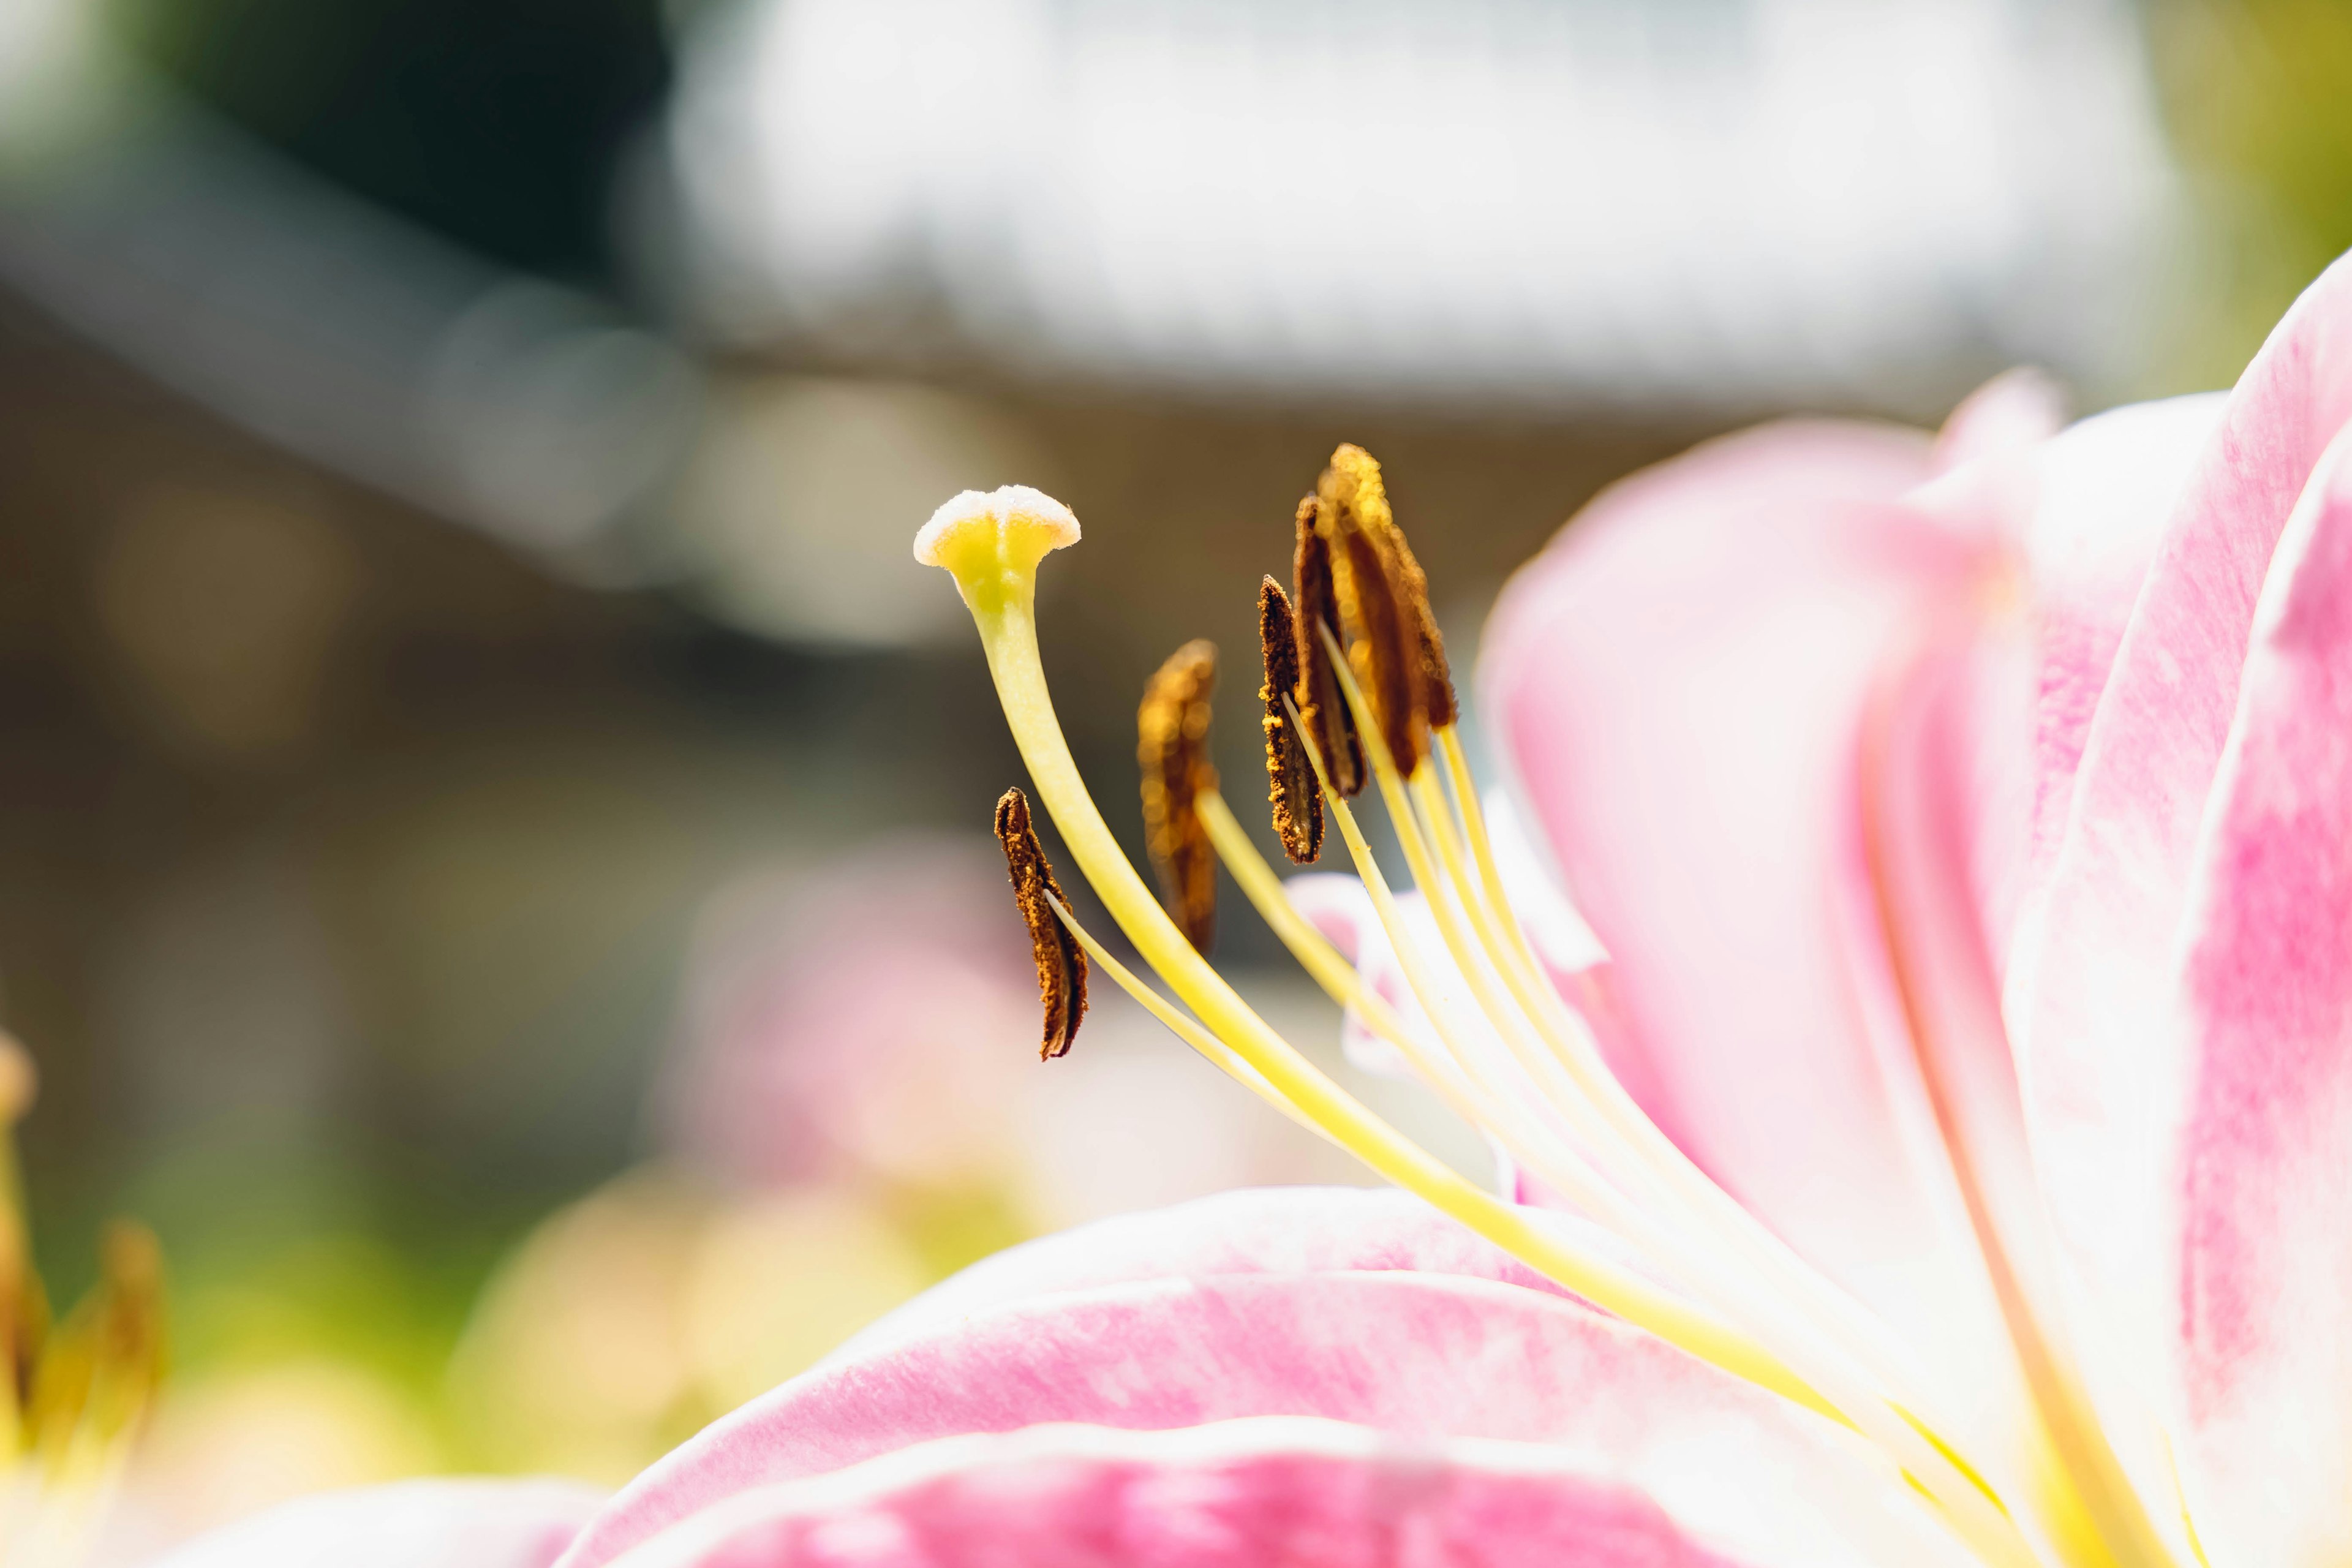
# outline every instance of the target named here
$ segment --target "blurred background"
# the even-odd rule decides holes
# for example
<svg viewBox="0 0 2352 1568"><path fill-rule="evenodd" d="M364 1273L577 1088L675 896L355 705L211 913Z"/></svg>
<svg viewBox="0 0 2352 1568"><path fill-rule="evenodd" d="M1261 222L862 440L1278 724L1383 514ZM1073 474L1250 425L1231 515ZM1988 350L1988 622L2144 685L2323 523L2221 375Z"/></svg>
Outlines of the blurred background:
<svg viewBox="0 0 2352 1568"><path fill-rule="evenodd" d="M1039 1067L1033 978L986 819L1018 769L950 585L908 559L911 531L952 491L1022 480L1072 502L1089 536L1047 574L1047 660L1083 765L1135 843L1132 702L1161 656L1198 634L1231 654L1219 752L1236 797L1255 794L1253 583L1287 559L1289 508L1340 438L1377 453L1465 661L1496 585L1600 485L1716 431L1790 410L1933 421L1976 381L2021 360L2055 370L2083 407L2229 381L2290 298L2352 238L2352 13L2336 0L8 0L0 6L0 1017L39 1063L42 1097L21 1134L41 1256L61 1294L89 1276L100 1220L135 1213L161 1233L173 1279L174 1376L132 1477L117 1559L300 1489L442 1468L558 1469L611 1482L940 1275L1021 1236L1237 1184L1359 1178L1107 996L1070 1059ZM1337 1020L1236 910L1219 956L1303 1043L1328 1053ZM1392 1096L1380 1101L1469 1165L1476 1145Z"/></svg>

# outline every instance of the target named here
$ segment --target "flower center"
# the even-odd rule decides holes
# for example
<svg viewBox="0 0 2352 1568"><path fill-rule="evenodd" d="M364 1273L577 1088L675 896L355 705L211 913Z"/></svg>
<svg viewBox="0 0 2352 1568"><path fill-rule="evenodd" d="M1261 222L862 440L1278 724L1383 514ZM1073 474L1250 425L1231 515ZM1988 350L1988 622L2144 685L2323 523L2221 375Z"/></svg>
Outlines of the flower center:
<svg viewBox="0 0 2352 1568"><path fill-rule="evenodd" d="M1268 763L1276 828L1292 859L1314 858L1327 816L1347 847L1420 1010L1408 1019L1370 990L1344 957L1299 914L1207 773L1183 747L1151 742L1206 727L1204 657L1191 644L1154 682L1142 725L1153 846L1208 846L1308 974L1387 1042L1445 1103L1615 1239L1606 1256L1578 1229L1490 1194L1417 1147L1321 1072L1254 1012L1206 961L1191 934L1204 928L1199 877L1161 865L1181 926L1129 863L1085 786L1056 721L1037 655L1034 573L1046 552L1079 539L1076 517L1035 491L967 492L941 508L916 540L917 558L950 570L971 611L1007 720L1042 802L1083 875L1173 1002L1121 965L1053 897L1046 905L1102 971L1202 1054L1282 1111L1591 1302L1726 1371L1854 1429L1884 1450L1974 1554L2003 1568L2042 1561L2007 1505L1954 1440L1906 1351L1876 1318L1796 1256L1661 1132L1611 1073L1588 1026L1555 991L1510 903L1456 725L1453 691L1422 572L1395 523L1370 457L1343 446L1296 517L1295 602L1269 578L1260 592ZM1433 948L1408 924L1349 802L1374 785L1438 938ZM1150 777L1155 753L1188 770L1181 779ZM2157 1553L2112 1552L2120 1563L2166 1563Z"/></svg>

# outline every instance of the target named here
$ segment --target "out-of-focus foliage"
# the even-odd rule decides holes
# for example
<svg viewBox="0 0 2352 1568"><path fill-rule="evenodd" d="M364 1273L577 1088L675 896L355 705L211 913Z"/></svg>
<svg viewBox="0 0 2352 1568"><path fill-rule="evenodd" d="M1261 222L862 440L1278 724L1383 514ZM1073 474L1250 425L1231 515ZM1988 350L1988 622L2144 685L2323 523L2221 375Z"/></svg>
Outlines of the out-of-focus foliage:
<svg viewBox="0 0 2352 1568"><path fill-rule="evenodd" d="M2327 263L2352 247L2352 7L2338 0L2147 0L2150 49L2175 153L2196 184L2202 262L2183 322L2182 359L2167 378L2185 388L2228 384L2291 299Z"/></svg>
<svg viewBox="0 0 2352 1568"><path fill-rule="evenodd" d="M613 166L626 139L656 107L667 78L667 58L656 0L110 0L112 22L136 51L216 110L338 184L508 264L565 277L604 273L609 254L608 206Z"/></svg>

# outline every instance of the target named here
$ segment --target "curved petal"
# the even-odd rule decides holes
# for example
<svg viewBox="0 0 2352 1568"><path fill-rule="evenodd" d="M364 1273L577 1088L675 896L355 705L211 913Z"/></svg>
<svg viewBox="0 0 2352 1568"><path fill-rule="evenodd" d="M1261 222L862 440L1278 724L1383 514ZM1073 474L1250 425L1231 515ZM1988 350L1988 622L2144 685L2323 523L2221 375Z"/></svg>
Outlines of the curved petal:
<svg viewBox="0 0 2352 1568"><path fill-rule="evenodd" d="M2218 1563L2312 1568L2352 1561L2352 426L2336 440L2283 537L2263 595L2191 889L2173 1061L2181 1068L2163 1152L2176 1217L2177 1288L2156 1298L2179 1341L2187 1426L2183 1459L2197 1518Z"/></svg>
<svg viewBox="0 0 2352 1568"><path fill-rule="evenodd" d="M2187 1109L2218 1050L2200 1035L2208 1024L2193 996L2184 1017L2179 967L2188 941L2209 944L2210 910L2190 917L2191 879L2214 854L2203 837L2226 805L2213 797L2242 700L2242 685L2265 575L2286 583L2302 568L2272 555L2326 444L2352 416L2352 261L2340 261L2299 300L2229 397L2215 431L2200 451L2137 601L2086 733L2059 847L2040 907L2021 928L2005 992L2037 1167L2080 1307L2132 1367L2161 1389L2177 1365L2182 1230L2210 1219L2180 1197ZM2242 883L2239 897L2292 884Z"/></svg>
<svg viewBox="0 0 2352 1568"><path fill-rule="evenodd" d="M1842 1489L1877 1470L1837 1429L1590 1309L1519 1286L1399 1271L1152 1280L1019 1301L811 1372L709 1428L636 1480L585 1531L563 1568L594 1568L677 1521L751 1487L829 1472L929 1439L1065 1421L1152 1431L1264 1415L1318 1415L1363 1425L1402 1438L1483 1437L1557 1444L1620 1456L1637 1480L1644 1462L1678 1463L1693 1444L1717 1443L1767 1463L1788 1487L1822 1475Z"/></svg>
<svg viewBox="0 0 2352 1568"><path fill-rule="evenodd" d="M1493 617L1478 669L1483 713L1580 908L1612 958L1607 981L1629 1048L1647 1060L1651 1114L1706 1167L1800 1249L1944 1358L1947 1304L1972 1287L1954 1275L1951 1227L1889 1113L1889 1081L1853 970L1853 743L1874 668L1895 630L1925 603L1982 572L1984 538L1958 536L1896 501L1929 475L1925 438L1866 426L1779 426L1709 444L1607 492L1508 586Z"/></svg>
<svg viewBox="0 0 2352 1568"><path fill-rule="evenodd" d="M1411 1194L1393 1189L1285 1187L1224 1193L1153 1211L1107 1219L1013 1247L969 1268L867 1328L827 1360L855 1360L892 1342L949 1328L981 1312L1040 1298L1150 1280L1325 1273L1407 1271L1503 1283L1565 1298L1564 1289Z"/></svg>
<svg viewBox="0 0 2352 1568"><path fill-rule="evenodd" d="M603 1500L600 1492L577 1483L551 1480L425 1479L300 1498L202 1537L166 1556L155 1568L314 1568L330 1563L339 1568L549 1568Z"/></svg>
<svg viewBox="0 0 2352 1568"><path fill-rule="evenodd" d="M1931 467L1937 474L2031 450L2058 433L2065 423L2065 395L2057 383L2040 370L2022 367L2001 374L1979 387L1954 409L1937 436L1930 456Z"/></svg>
<svg viewBox="0 0 2352 1568"><path fill-rule="evenodd" d="M2011 940L2021 920L2038 926L2038 907L2055 864L2089 728L2148 568L2188 481L2192 462L2210 438L2223 411L2224 395L2206 394L2118 408L2072 426L2036 452L2032 510L2020 541L2030 587L2035 648L2031 802L2020 878L2002 908L1988 910L1987 933L1998 963L2023 942Z"/></svg>
<svg viewBox="0 0 2352 1568"><path fill-rule="evenodd" d="M1662 1497L1628 1482L1616 1458L1496 1441L1405 1441L1358 1426L1310 1419L1262 1418L1152 1434L1064 1425L927 1444L828 1477L745 1491L672 1528L625 1556L620 1568L968 1568L1014 1563L1074 1568L1488 1568L1553 1563L1586 1568L1747 1568L1957 1563L1960 1559L1910 1515L1868 1500L1835 1514L1722 1473L1724 1456L1694 1449ZM1744 1510L1733 1500L1744 1493L1762 1505Z"/></svg>

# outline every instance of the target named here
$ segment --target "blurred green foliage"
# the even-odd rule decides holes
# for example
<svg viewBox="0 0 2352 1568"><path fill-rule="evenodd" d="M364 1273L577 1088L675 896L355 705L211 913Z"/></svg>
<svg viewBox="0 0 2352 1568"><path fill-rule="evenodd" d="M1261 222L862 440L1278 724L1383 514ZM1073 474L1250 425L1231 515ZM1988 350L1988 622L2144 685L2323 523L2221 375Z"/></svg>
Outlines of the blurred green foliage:
<svg viewBox="0 0 2352 1568"><path fill-rule="evenodd" d="M2352 247L2352 6L2344 0L2147 0L2151 59L2176 154L2192 182L2203 269L2210 271L2174 376L2182 385L2227 385L2295 294L2332 260Z"/></svg>
<svg viewBox="0 0 2352 1568"><path fill-rule="evenodd" d="M109 0L114 30L143 59L214 109L331 180L502 261L531 270L590 281L608 281L613 271L608 216L612 173L628 138L656 108L669 74L657 0Z"/></svg>

